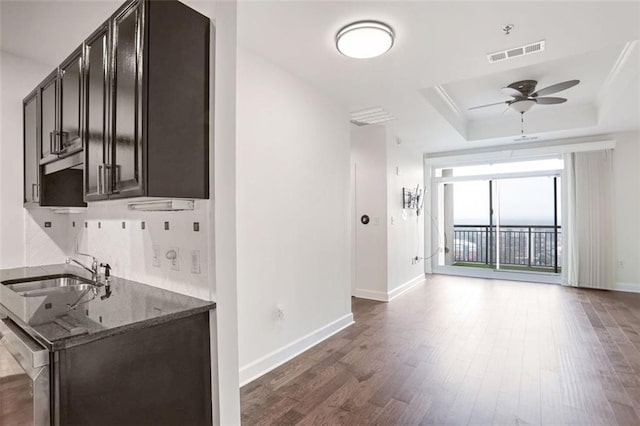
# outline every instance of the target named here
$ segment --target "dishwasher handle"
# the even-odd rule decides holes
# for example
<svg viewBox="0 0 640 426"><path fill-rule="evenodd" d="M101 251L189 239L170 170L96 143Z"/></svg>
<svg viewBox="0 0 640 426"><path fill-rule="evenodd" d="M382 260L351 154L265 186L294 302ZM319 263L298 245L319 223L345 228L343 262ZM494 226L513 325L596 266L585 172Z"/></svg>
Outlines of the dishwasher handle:
<svg viewBox="0 0 640 426"><path fill-rule="evenodd" d="M2 319L0 322L0 335L2 336L0 342L5 348L28 373L49 364L49 351L43 347L16 324L9 319Z"/></svg>

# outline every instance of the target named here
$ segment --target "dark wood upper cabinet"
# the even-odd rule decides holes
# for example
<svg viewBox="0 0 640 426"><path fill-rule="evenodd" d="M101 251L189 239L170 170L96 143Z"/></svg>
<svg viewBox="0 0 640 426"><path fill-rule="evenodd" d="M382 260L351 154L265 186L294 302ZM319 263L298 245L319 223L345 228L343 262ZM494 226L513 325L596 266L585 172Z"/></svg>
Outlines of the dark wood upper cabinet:
<svg viewBox="0 0 640 426"><path fill-rule="evenodd" d="M109 39L107 56L109 60L107 113L102 121L108 128L100 150L98 138L92 138L90 129L99 127L100 118L91 99L95 99L101 88L98 76L92 81L92 52L95 52L96 34L85 42L85 89L88 120L92 120L92 107L95 113L95 120L87 125L85 161L86 176L85 191L87 201L145 196L154 197L209 198L209 69L210 23L209 19L177 1L155 1L135 0L125 4L113 15L108 24Z"/></svg>
<svg viewBox="0 0 640 426"><path fill-rule="evenodd" d="M40 101L40 125L38 138L40 142L40 164L44 164L58 159L55 150L57 126L58 110L57 106L58 102L58 70L56 69L41 83L38 89Z"/></svg>
<svg viewBox="0 0 640 426"><path fill-rule="evenodd" d="M55 152L60 158L82 150L82 141L81 136L82 127L81 123L82 109L82 47L79 47L76 51L59 66L59 94L60 100L58 130L56 134Z"/></svg>
<svg viewBox="0 0 640 426"><path fill-rule="evenodd" d="M39 99L37 91L34 91L23 100L23 120L24 162L24 204L37 204L39 201L39 163L38 124L38 105Z"/></svg>
<svg viewBox="0 0 640 426"><path fill-rule="evenodd" d="M109 26L107 22L87 39L84 45L84 70L85 92L84 137L85 161L84 165L85 181L85 196L87 200L94 200L107 199L108 195L105 190L104 173L103 169L108 162L108 122L109 58Z"/></svg>
<svg viewBox="0 0 640 426"><path fill-rule="evenodd" d="M131 0L124 4L54 71L35 90L35 106L25 102L25 202L34 202L37 195L40 206L84 206L86 201L136 197L209 198L209 161L210 19L177 1ZM35 153L32 144L34 136L30 132L34 107L36 111ZM27 167L27 156L37 158L36 172Z"/></svg>
<svg viewBox="0 0 640 426"><path fill-rule="evenodd" d="M111 196L124 198L144 195L142 132L142 108L143 104L142 89L142 41L144 2L137 1L129 4L119 11L113 19L112 70L113 89L112 94L112 144L111 149L112 161L107 167L107 180L111 183Z"/></svg>

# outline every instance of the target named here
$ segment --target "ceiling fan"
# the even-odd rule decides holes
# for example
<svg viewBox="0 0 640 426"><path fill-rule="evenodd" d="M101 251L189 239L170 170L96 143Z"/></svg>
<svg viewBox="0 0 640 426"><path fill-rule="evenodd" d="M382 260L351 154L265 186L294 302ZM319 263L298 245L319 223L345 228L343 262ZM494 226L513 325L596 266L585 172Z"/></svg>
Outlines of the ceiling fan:
<svg viewBox="0 0 640 426"><path fill-rule="evenodd" d="M559 92L570 88L580 83L580 80L570 80L558 83L552 85L536 91L537 80L522 80L510 84L506 87L502 88L501 91L504 95L514 97L505 101L468 108L471 110L492 106L505 104L509 107L522 114L530 110L535 104L545 105L565 103L568 99L557 97L548 97L547 95Z"/></svg>

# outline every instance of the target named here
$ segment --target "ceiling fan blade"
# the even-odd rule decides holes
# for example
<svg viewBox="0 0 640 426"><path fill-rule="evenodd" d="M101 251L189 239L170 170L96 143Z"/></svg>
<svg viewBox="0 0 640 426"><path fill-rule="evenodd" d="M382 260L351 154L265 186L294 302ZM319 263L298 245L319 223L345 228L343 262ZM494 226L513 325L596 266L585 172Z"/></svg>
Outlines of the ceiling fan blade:
<svg viewBox="0 0 640 426"><path fill-rule="evenodd" d="M476 106L469 108L468 109L468 110L472 110L481 108L488 107L508 103L511 101L503 101L501 102L500 102L489 104L484 105Z"/></svg>
<svg viewBox="0 0 640 426"><path fill-rule="evenodd" d="M504 87L500 89L503 95L514 97L523 97L524 95L522 92L515 88L509 87Z"/></svg>
<svg viewBox="0 0 640 426"><path fill-rule="evenodd" d="M580 80L569 80L546 87L535 92L529 96L534 97L544 96L562 91L570 88L575 86L580 83Z"/></svg>
<svg viewBox="0 0 640 426"><path fill-rule="evenodd" d="M554 97L539 97L532 99L538 104L545 105L554 104L558 104L566 102L567 100L566 98Z"/></svg>

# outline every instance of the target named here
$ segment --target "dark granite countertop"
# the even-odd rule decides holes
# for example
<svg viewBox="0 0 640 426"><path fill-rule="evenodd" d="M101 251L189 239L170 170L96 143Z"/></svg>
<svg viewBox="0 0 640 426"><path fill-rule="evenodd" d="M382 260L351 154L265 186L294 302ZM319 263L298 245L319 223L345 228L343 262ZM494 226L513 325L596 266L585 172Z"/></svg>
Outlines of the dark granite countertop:
<svg viewBox="0 0 640 426"><path fill-rule="evenodd" d="M141 283L111 276L111 296L101 299L107 294L104 286L99 287L99 292L95 299L92 290L85 293L72 292L60 293L31 297L21 297L4 286L0 286L0 315L7 316L23 327L26 331L50 350L60 350L136 329L143 328L215 309L216 303L180 294ZM81 268L71 265L61 264L0 270L0 283L27 278L70 274L90 279L90 274ZM82 295L81 303L74 309L69 309L69 305L74 304Z"/></svg>

